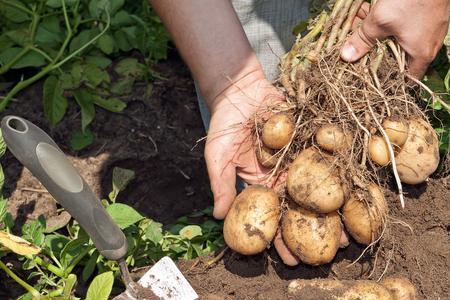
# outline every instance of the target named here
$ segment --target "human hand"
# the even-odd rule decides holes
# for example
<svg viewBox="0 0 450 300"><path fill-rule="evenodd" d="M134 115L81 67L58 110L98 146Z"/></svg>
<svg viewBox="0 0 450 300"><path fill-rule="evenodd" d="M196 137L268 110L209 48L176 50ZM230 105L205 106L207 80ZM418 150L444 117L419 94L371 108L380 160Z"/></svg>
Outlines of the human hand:
<svg viewBox="0 0 450 300"><path fill-rule="evenodd" d="M214 198L214 216L219 219L224 219L236 195L236 175L249 184L265 184L270 170L262 166L257 160L251 131L247 121L259 111L278 102L282 102L284 98L282 94L267 80L262 72L257 71L247 75L233 84L218 96L210 107L212 115L205 150L205 157ZM279 231L274 241L275 247L283 261L289 265L298 265L298 259L293 256L284 244Z"/></svg>
<svg viewBox="0 0 450 300"><path fill-rule="evenodd" d="M341 50L341 56L345 61L352 62L356 61L363 56L376 44L377 40L381 40L388 37L394 37L408 55L409 59L409 73L417 78L421 78L441 47L447 32L450 13L450 0L379 0L372 8L368 3L364 3L361 7L357 15L356 23L363 22L348 39L343 46Z"/></svg>

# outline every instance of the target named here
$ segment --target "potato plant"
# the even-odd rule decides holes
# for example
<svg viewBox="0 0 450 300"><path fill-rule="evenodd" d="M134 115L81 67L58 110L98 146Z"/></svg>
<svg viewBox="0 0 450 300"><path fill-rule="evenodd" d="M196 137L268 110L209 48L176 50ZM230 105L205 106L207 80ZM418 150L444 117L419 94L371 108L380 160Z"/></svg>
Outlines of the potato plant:
<svg viewBox="0 0 450 300"><path fill-rule="evenodd" d="M0 268L4 271L27 291L20 299L30 299L34 298L49 299L77 299L74 295L74 291L77 281L90 282L92 278L91 287L87 292L86 300L108 299L114 282L120 286L119 279L119 269L116 262L105 259L94 247L86 233L75 221L71 221L65 226L57 230L47 228L44 217L26 224L22 227L22 237L17 237L10 234L13 225L11 216L6 211L7 200L3 199L0 201ZM161 224L145 217L128 205L116 202L116 197L134 177L134 172L116 167L113 172L113 189L107 198L102 201L108 212L126 235L129 245L126 261L131 268L147 266L168 255L174 259L190 259L213 252L223 246L222 227L220 223L212 220L212 209L207 209L195 213L188 217L182 217L173 225L165 227ZM27 280L20 278L10 269L1 260L8 253L16 254L18 260L22 262L22 267L29 275ZM202 224L191 223L190 217L195 218L202 217L207 219ZM77 274L82 274L80 279L74 274L77 269ZM97 293L103 291L102 295Z"/></svg>
<svg viewBox="0 0 450 300"><path fill-rule="evenodd" d="M50 123L54 125L60 122L66 113L68 101L73 99L81 110L81 130L73 135L71 143L74 150L80 150L92 142L93 134L89 129L90 123L94 120L96 108L101 108L115 113L120 112L127 106L123 98L130 93L136 80L148 80L161 77L158 73L152 70L151 65L158 60L166 57L168 35L159 20L153 13L146 1L104 0L35 0L31 1L15 0L0 0L0 75L6 75L14 81L1 81L0 92L5 95L0 98L0 111L3 111L17 93L39 80L44 80L42 99L44 113ZM112 61L124 52L138 51L143 59L128 58L120 62L112 69ZM147 97L151 92L151 83L147 89Z"/></svg>

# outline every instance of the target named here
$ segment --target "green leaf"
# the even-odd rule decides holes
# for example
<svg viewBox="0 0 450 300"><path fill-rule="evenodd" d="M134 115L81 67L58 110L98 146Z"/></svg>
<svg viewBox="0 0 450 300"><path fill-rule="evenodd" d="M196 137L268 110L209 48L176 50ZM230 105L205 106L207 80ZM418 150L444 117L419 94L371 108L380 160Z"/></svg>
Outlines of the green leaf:
<svg viewBox="0 0 450 300"><path fill-rule="evenodd" d="M100 68L103 69L107 68L112 62L110 59L104 56L86 56L85 60L86 62L86 63L95 65Z"/></svg>
<svg viewBox="0 0 450 300"><path fill-rule="evenodd" d="M91 93L84 89L74 91L74 96L77 102L81 109L81 128L84 133L88 125L92 122L95 117L95 112L94 101L93 97Z"/></svg>
<svg viewBox="0 0 450 300"><path fill-rule="evenodd" d="M307 30L308 26L308 22L307 21L303 21L301 22L293 28L293 32L292 30L293 35L297 36L299 34Z"/></svg>
<svg viewBox="0 0 450 300"><path fill-rule="evenodd" d="M84 132L80 131L76 132L72 137L70 141L70 145L73 150L75 151L79 151L83 149L92 144L94 140L94 136L92 132L89 128L86 128Z"/></svg>
<svg viewBox="0 0 450 300"><path fill-rule="evenodd" d="M62 7L62 1L60 0L47 0L46 5L52 8L58 8ZM76 0L64 0L66 6L69 7L76 3L78 1Z"/></svg>
<svg viewBox="0 0 450 300"><path fill-rule="evenodd" d="M79 34L73 38L70 44L69 48L70 53L72 53L80 48L84 45L86 44L99 33L99 29L87 29L82 31Z"/></svg>
<svg viewBox="0 0 450 300"><path fill-rule="evenodd" d="M126 52L130 51L133 47L132 46L128 40L126 33L120 29L114 32L114 39L116 44L119 48L122 51Z"/></svg>
<svg viewBox="0 0 450 300"><path fill-rule="evenodd" d="M135 177L135 172L132 170L122 168L118 167L114 167L113 171L112 180L112 185L113 189L110 195L110 197L111 201L115 202L115 200L119 192L125 190L127 186Z"/></svg>
<svg viewBox="0 0 450 300"><path fill-rule="evenodd" d="M111 18L111 26L118 27L128 26L134 24L135 22L134 20L127 11L123 10L121 10L115 14L113 18Z"/></svg>
<svg viewBox="0 0 450 300"><path fill-rule="evenodd" d="M0 131L0 159L6 152L7 146L3 138L3 136L1 130Z"/></svg>
<svg viewBox="0 0 450 300"><path fill-rule="evenodd" d="M138 78L144 76L144 75L146 71L146 66L143 64L139 63L137 59L133 58L125 58L118 62L114 69L117 74L123 77L133 77Z"/></svg>
<svg viewBox="0 0 450 300"><path fill-rule="evenodd" d="M0 53L7 49L12 48L10 47L14 46L14 42L5 34L1 34L0 37Z"/></svg>
<svg viewBox="0 0 450 300"><path fill-rule="evenodd" d="M56 46L57 44L62 42L63 38L61 28L59 25L59 19L55 16L44 19L38 26L35 38L36 43L42 46Z"/></svg>
<svg viewBox="0 0 450 300"><path fill-rule="evenodd" d="M106 209L112 218L118 225L122 229L129 227L129 226L138 222L145 218L133 208L125 204L119 203L114 203L109 206Z"/></svg>
<svg viewBox="0 0 450 300"><path fill-rule="evenodd" d="M18 69L26 67L37 67L42 66L46 64L45 58L41 55L35 52L28 52L12 66L12 69ZM18 47L14 47L7 49L0 53L0 64L5 64L10 62L18 53L22 51L22 48Z"/></svg>
<svg viewBox="0 0 450 300"><path fill-rule="evenodd" d="M134 85L135 79L131 77L127 77L120 80L113 85L111 87L111 93L118 95L123 95L131 93L133 89Z"/></svg>
<svg viewBox="0 0 450 300"><path fill-rule="evenodd" d="M444 82L447 93L450 93L450 69L449 69L444 80Z"/></svg>
<svg viewBox="0 0 450 300"><path fill-rule="evenodd" d="M115 45L114 40L109 34L104 34L98 39L97 44L98 46L104 53L109 55L110 54L113 52L114 48Z"/></svg>
<svg viewBox="0 0 450 300"><path fill-rule="evenodd" d="M7 4L3 2L0 6L0 14L1 14L9 20L16 23L21 23L30 20L30 16L28 14L21 10L13 6ZM22 7L26 8L26 7L21 1L15 0L9 0L8 2L16 5Z"/></svg>
<svg viewBox="0 0 450 300"><path fill-rule="evenodd" d="M89 287L87 293L86 300L108 300L109 296L111 292L114 280L114 277L113 272L109 271L101 274L95 277Z"/></svg>
<svg viewBox="0 0 450 300"><path fill-rule="evenodd" d="M0 225L3 222L7 212L6 210L7 208L7 200L0 196Z"/></svg>
<svg viewBox="0 0 450 300"><path fill-rule="evenodd" d="M44 81L43 92L44 114L51 123L55 125L61 121L65 114L68 106L67 99L63 95L63 90L60 81L54 76L50 76Z"/></svg>
<svg viewBox="0 0 450 300"><path fill-rule="evenodd" d="M29 27L23 27L8 31L5 34L18 45L21 46L25 46L25 44L27 44L30 38L30 32L28 28Z"/></svg>
<svg viewBox="0 0 450 300"><path fill-rule="evenodd" d="M71 73L63 73L59 75L59 81L62 89L65 90L70 90L78 88L81 84L81 82L76 80L72 75Z"/></svg>
<svg viewBox="0 0 450 300"><path fill-rule="evenodd" d="M2 190L4 185L5 177L4 175L3 168L0 163L0 194ZM2 197L1 194L0 197Z"/></svg>
<svg viewBox="0 0 450 300"><path fill-rule="evenodd" d="M60 257L61 253L66 245L71 241L68 237L58 234L50 234L45 236L44 244L46 250L54 254L56 258L57 257Z"/></svg>
<svg viewBox="0 0 450 300"><path fill-rule="evenodd" d="M121 112L126 108L127 104L119 99L117 98L111 98L105 99L97 95L94 99L95 104L109 111L117 113Z"/></svg>
<svg viewBox="0 0 450 300"><path fill-rule="evenodd" d="M89 241L86 239L79 239L81 238L70 241L66 244L61 252L60 257L60 261L63 267L67 268L77 261L83 256L87 253L83 250L87 250L87 246L85 244Z"/></svg>
<svg viewBox="0 0 450 300"><path fill-rule="evenodd" d="M28 241L39 247L43 245L45 240L44 230L46 229L45 220L42 215L38 219L32 222L24 224L22 227L22 238L23 238Z"/></svg>
<svg viewBox="0 0 450 300"><path fill-rule="evenodd" d="M93 64L86 64L83 69L83 73L85 77L90 84L95 87L99 85L100 83L105 82L109 83L110 82L110 78L108 73L97 66Z"/></svg>
<svg viewBox="0 0 450 300"><path fill-rule="evenodd" d="M154 221L150 219L148 219L149 223L145 231L145 234L146 238L147 238L155 244L159 244L163 239L162 228L162 224Z"/></svg>
<svg viewBox="0 0 450 300"><path fill-rule="evenodd" d="M92 275L95 270L97 262L99 256L99 252L98 251L94 251L94 252L90 257L85 266L82 273L82 280L86 282Z"/></svg>
<svg viewBox="0 0 450 300"><path fill-rule="evenodd" d="M186 226L182 229L181 229L179 233L181 236L186 238L190 240L197 236L201 236L202 234L202 230L200 226L196 225L190 225Z"/></svg>

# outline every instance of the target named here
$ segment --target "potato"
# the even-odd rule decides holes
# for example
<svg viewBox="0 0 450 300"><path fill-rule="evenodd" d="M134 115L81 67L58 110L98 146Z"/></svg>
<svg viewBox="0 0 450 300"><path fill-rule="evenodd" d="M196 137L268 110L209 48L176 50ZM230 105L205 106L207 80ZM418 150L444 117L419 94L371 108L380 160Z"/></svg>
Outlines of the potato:
<svg viewBox="0 0 450 300"><path fill-rule="evenodd" d="M350 147L351 143L351 136L348 134L344 134L342 128L337 125L333 124L325 125L318 129L315 136L317 144L323 149L332 152L343 150Z"/></svg>
<svg viewBox="0 0 450 300"><path fill-rule="evenodd" d="M235 199L225 219L223 231L226 244L232 249L237 252L246 255L251 255L256 254L265 250L273 239L276 233L280 216L280 202L277 194L273 191L261 186L254 185L246 188Z"/></svg>
<svg viewBox="0 0 450 300"><path fill-rule="evenodd" d="M268 120L264 125L262 131L262 140L265 146L269 148L278 150L282 148L288 144L294 131L295 124L288 115L281 113L272 116Z"/></svg>
<svg viewBox="0 0 450 300"><path fill-rule="evenodd" d="M360 299L369 300L396 300L388 289L381 285L375 282L367 281L362 281L357 283L347 291L344 294L340 299L345 300L362 300Z"/></svg>
<svg viewBox="0 0 450 300"><path fill-rule="evenodd" d="M256 155L258 160L264 167L271 168L275 167L278 159L275 150L270 149L264 146L260 146L262 147L257 147L256 151Z"/></svg>
<svg viewBox="0 0 450 300"><path fill-rule="evenodd" d="M331 162L332 158L312 147L303 150L293 162L289 168L286 182L288 192L295 202L304 207L315 212L324 213L335 211L343 205L345 192L338 173L337 167L333 166Z"/></svg>
<svg viewBox="0 0 450 300"><path fill-rule="evenodd" d="M292 203L292 207L282 216L282 236L285 243L289 250L303 262L310 265L319 265L331 262L339 248L342 229L341 221L338 212L332 212L328 214L318 214L304 209Z"/></svg>
<svg viewBox="0 0 450 300"><path fill-rule="evenodd" d="M295 299L310 300L317 300L315 299L327 300L396 300L390 292L390 291L380 284L372 281L364 280L345 280L323 279L314 279L310 280L298 279L290 282L288 286L288 294L295 297Z"/></svg>
<svg viewBox="0 0 450 300"><path fill-rule="evenodd" d="M368 187L368 191L358 193L357 191L352 192L349 199L345 204L342 210L343 220L345 226L350 235L359 243L366 245L370 244L379 238L388 212L388 208L382 191L376 184L370 184ZM357 196L360 195L362 199L361 199Z"/></svg>
<svg viewBox="0 0 450 300"><path fill-rule="evenodd" d="M382 126L388 136L391 143L397 146L402 147L406 141L408 136L409 127L407 122L403 121L400 121L392 119L385 119L382 124Z"/></svg>
<svg viewBox="0 0 450 300"><path fill-rule="evenodd" d="M391 277L381 280L380 284L387 288L393 295L396 300L415 300L419 299L417 291L413 284L405 277Z"/></svg>
<svg viewBox="0 0 450 300"><path fill-rule="evenodd" d="M412 184L416 184L424 182L437 168L439 164L439 141L436 133L428 122L420 118L417 118L409 120L409 128L408 137L400 152L396 155L396 163L399 177L403 183Z"/></svg>
<svg viewBox="0 0 450 300"><path fill-rule="evenodd" d="M377 164L381 166L385 166L389 164L390 163L390 159L388 147L383 137L377 136L372 136L369 142L368 148L369 152L370 159Z"/></svg>

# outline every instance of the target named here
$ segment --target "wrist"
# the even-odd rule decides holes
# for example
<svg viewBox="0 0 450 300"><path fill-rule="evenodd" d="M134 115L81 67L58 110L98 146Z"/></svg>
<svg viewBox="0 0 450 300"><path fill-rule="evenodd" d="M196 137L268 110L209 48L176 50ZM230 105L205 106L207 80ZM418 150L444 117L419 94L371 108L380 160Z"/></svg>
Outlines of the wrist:
<svg viewBox="0 0 450 300"><path fill-rule="evenodd" d="M199 81L200 88L208 106L211 112L213 113L222 100L240 91L253 84L254 82L262 80L266 78L263 70L256 56L247 63L241 66L234 71L227 74L223 73L218 74L216 78L212 78L205 80L206 82Z"/></svg>

